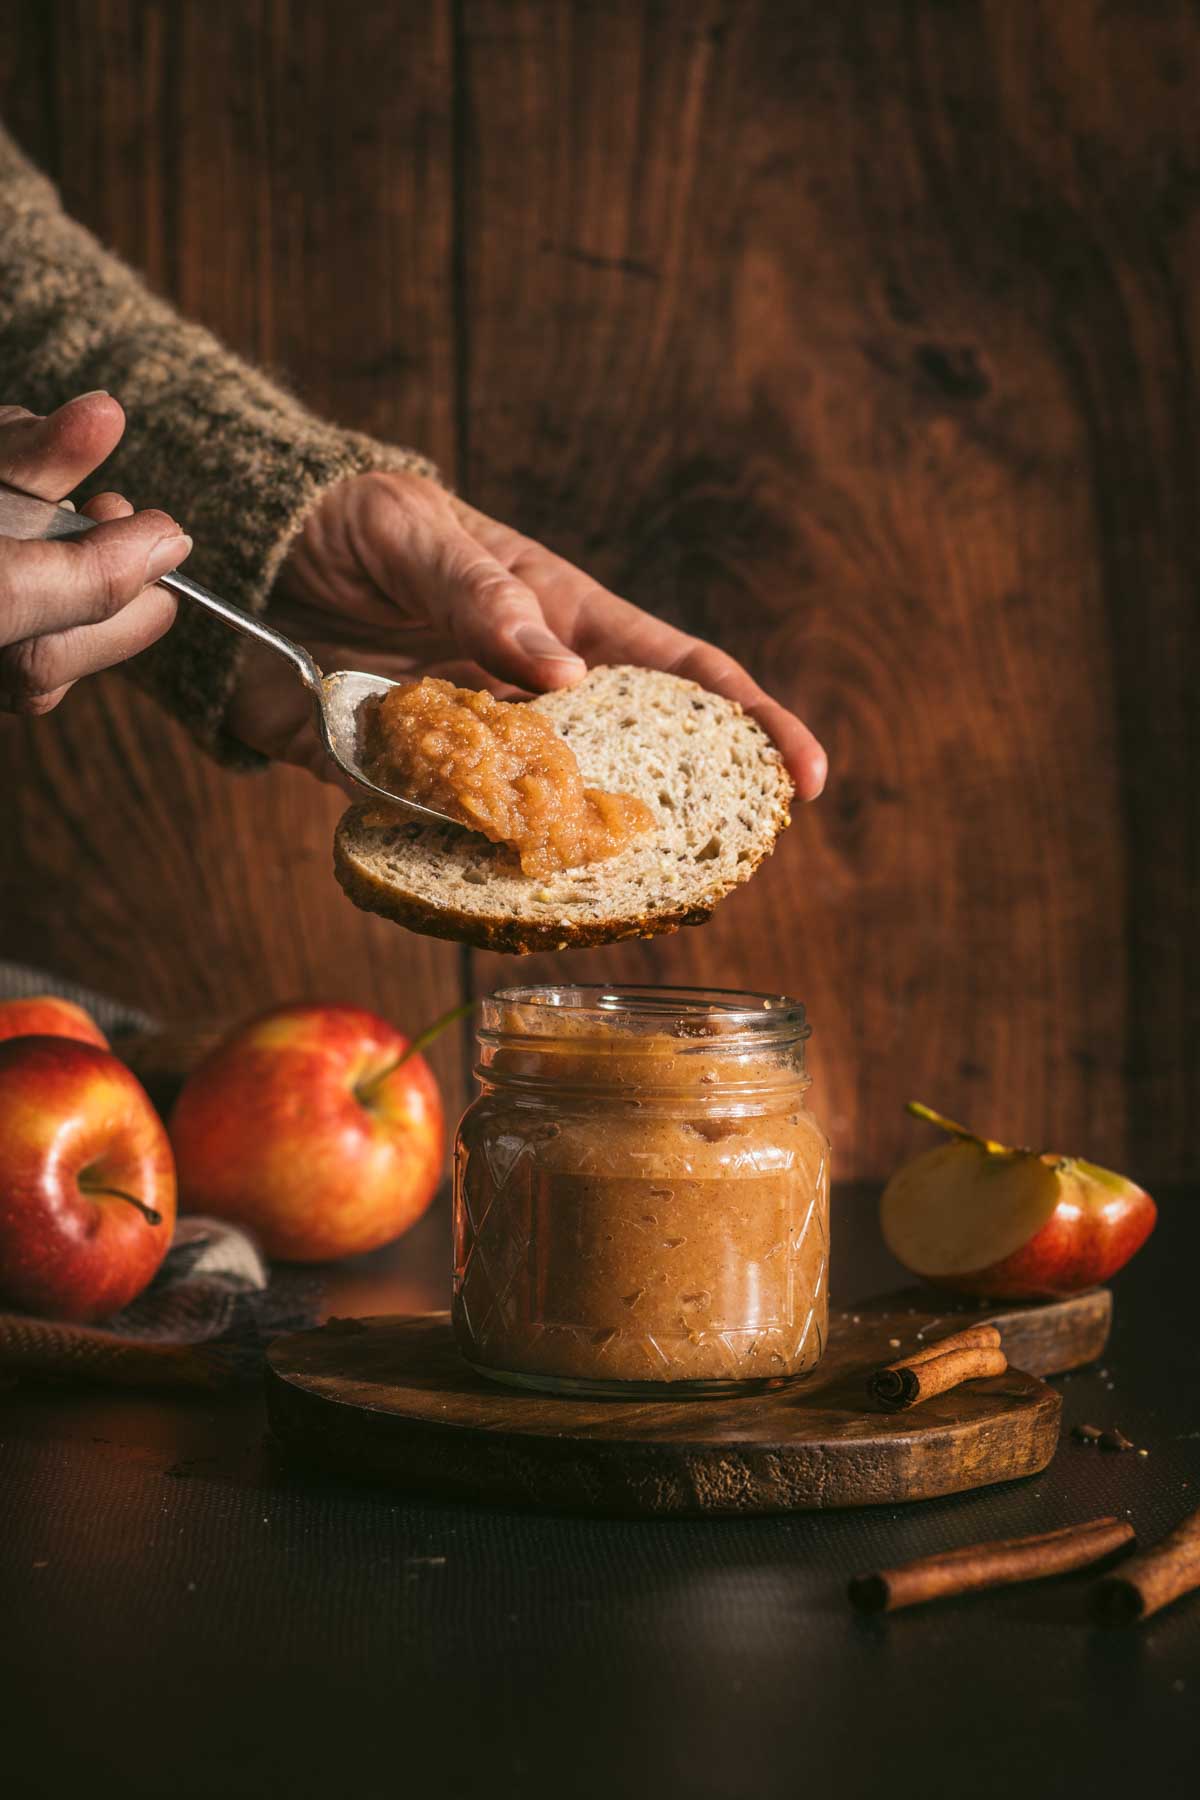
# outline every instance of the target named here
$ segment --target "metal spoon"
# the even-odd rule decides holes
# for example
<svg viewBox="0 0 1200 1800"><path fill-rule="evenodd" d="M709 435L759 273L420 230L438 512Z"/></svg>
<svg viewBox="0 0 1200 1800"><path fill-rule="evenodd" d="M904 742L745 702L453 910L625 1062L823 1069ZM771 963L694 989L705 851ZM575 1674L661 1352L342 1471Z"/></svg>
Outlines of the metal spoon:
<svg viewBox="0 0 1200 1800"><path fill-rule="evenodd" d="M317 723L324 746L342 772L368 794L429 821L444 824L461 824L440 812L377 785L364 772L359 762L360 718L364 703L400 685L383 677L359 671L336 671L325 676L305 649L177 570L159 578L157 584L209 611L228 626L266 646L287 661L312 696ZM96 522L69 508L46 502L0 483L0 536L26 540L68 539L93 529Z"/></svg>

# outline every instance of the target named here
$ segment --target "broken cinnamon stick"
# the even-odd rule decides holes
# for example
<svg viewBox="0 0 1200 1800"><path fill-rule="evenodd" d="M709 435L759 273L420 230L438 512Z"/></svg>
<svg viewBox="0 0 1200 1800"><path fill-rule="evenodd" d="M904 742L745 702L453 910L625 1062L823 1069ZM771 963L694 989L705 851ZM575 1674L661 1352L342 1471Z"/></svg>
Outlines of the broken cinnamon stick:
<svg viewBox="0 0 1200 1800"><path fill-rule="evenodd" d="M1134 1540L1134 1531L1128 1521L1107 1516L1047 1533L965 1547L851 1579L847 1596L858 1611L868 1612L891 1611L945 1597L1037 1579L1087 1566Z"/></svg>
<svg viewBox="0 0 1200 1800"><path fill-rule="evenodd" d="M900 1359L874 1372L868 1380L868 1393L877 1404L889 1411L901 1410L959 1385L965 1381L1004 1373L1008 1366L1001 1344L1001 1335L997 1327L984 1325L969 1328Z"/></svg>
<svg viewBox="0 0 1200 1800"><path fill-rule="evenodd" d="M1094 1599L1096 1616L1105 1624L1130 1624L1147 1617L1200 1586L1200 1510L1196 1510L1156 1546L1133 1559L1116 1574L1108 1577L1097 1586Z"/></svg>

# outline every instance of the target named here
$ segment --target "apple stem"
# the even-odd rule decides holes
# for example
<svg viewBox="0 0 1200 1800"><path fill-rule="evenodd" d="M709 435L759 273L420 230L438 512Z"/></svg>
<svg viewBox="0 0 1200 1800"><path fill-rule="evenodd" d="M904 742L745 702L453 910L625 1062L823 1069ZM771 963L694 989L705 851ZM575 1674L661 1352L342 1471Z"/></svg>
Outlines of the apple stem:
<svg viewBox="0 0 1200 1800"><path fill-rule="evenodd" d="M399 1067L414 1054L419 1053L439 1036L448 1027L466 1017L476 1009L477 1001L469 1000L455 1006L441 1015L413 1039L394 1066Z"/></svg>
<svg viewBox="0 0 1200 1800"><path fill-rule="evenodd" d="M949 1135L977 1144L986 1150L993 1153L1002 1151L1007 1147L992 1140L987 1139L938 1113L922 1103L910 1100L905 1106L910 1115L924 1122L930 1123Z"/></svg>
<svg viewBox="0 0 1200 1800"><path fill-rule="evenodd" d="M157 1226L163 1223L162 1214L135 1196L124 1191L108 1187L88 1185L81 1182L80 1187L83 1192L94 1195L106 1195L121 1199L136 1208L150 1225Z"/></svg>
<svg viewBox="0 0 1200 1800"><path fill-rule="evenodd" d="M475 1010L477 1001L469 1000L453 1007L438 1017L415 1037L397 1059L357 1090L358 1099L364 1104L368 1104L375 1098L383 1084L411 1057L421 1052L449 1027Z"/></svg>

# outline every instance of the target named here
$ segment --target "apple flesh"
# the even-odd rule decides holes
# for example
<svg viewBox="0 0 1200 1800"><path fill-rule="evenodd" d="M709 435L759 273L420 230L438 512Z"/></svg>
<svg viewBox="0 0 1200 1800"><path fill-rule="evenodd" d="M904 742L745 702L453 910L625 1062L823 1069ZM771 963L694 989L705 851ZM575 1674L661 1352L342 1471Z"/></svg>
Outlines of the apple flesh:
<svg viewBox="0 0 1200 1800"><path fill-rule="evenodd" d="M1146 1241L1156 1222L1156 1204L1142 1188L1125 1177L1081 1159L1014 1148L982 1138L914 1104L909 1110L946 1130L953 1139L907 1162L888 1182L881 1201L881 1225L887 1246L903 1265L929 1283L966 1295L999 1299L1044 1298L1075 1293L1110 1279Z"/></svg>
<svg viewBox="0 0 1200 1800"><path fill-rule="evenodd" d="M85 1010L71 1002L53 995L38 995L20 999L14 999L0 1003L0 1040L29 1035L61 1036L91 1044L103 1050L109 1050L108 1040Z"/></svg>
<svg viewBox="0 0 1200 1800"><path fill-rule="evenodd" d="M303 1262L332 1260L378 1247L403 1233L427 1209L441 1179L444 1163L444 1121L439 1089L429 1066L401 1032L371 1012L347 1006L294 1005L274 1010L237 1031L217 1046L184 1083L168 1125L177 1160L182 1205L238 1222L249 1230L270 1257Z"/></svg>
<svg viewBox="0 0 1200 1800"><path fill-rule="evenodd" d="M129 1303L151 1281L170 1245L175 1215L175 1171L166 1130L138 1081L117 1058L95 1046L64 1036L23 1036L0 1043L0 1305L73 1322L109 1317Z"/></svg>

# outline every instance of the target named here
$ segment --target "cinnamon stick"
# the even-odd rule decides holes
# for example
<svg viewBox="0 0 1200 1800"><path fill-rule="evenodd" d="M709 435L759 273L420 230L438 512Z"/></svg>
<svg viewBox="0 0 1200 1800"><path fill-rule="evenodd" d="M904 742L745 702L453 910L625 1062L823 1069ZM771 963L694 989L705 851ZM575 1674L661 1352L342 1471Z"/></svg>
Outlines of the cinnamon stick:
<svg viewBox="0 0 1200 1800"><path fill-rule="evenodd" d="M1156 1546L1133 1559L1117 1573L1098 1584L1094 1603L1097 1617L1105 1624L1130 1624L1147 1617L1200 1586L1200 1510L1196 1510Z"/></svg>
<svg viewBox="0 0 1200 1800"><path fill-rule="evenodd" d="M953 1350L975 1348L995 1349L1000 1347L1002 1342L1001 1334L997 1326L984 1324L969 1327L911 1353L899 1360L909 1364L925 1362Z"/></svg>
<svg viewBox="0 0 1200 1800"><path fill-rule="evenodd" d="M891 1611L941 1598L1032 1580L1072 1570L1094 1563L1135 1539L1129 1521L1107 1516L1047 1533L968 1546L854 1578L848 1585L849 1600L860 1612Z"/></svg>
<svg viewBox="0 0 1200 1800"><path fill-rule="evenodd" d="M886 1411L901 1410L959 1385L965 1381L1004 1373L1008 1366L1001 1344L1001 1335L997 1327L985 1325L969 1328L902 1358L874 1372L868 1380L868 1395Z"/></svg>

